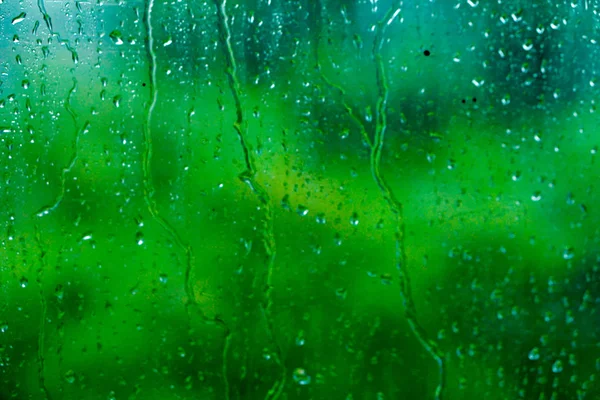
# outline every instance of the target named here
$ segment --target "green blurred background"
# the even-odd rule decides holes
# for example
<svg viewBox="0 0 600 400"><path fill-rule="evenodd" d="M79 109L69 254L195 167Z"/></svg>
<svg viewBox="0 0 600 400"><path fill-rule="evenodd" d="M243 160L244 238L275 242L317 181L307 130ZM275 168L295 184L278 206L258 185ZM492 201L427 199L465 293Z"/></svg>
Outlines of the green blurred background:
<svg viewBox="0 0 600 400"><path fill-rule="evenodd" d="M0 252L0 399L378 399L600 399L600 234L597 95L600 63L598 0L476 1L210 0L88 1L0 0Z"/></svg>

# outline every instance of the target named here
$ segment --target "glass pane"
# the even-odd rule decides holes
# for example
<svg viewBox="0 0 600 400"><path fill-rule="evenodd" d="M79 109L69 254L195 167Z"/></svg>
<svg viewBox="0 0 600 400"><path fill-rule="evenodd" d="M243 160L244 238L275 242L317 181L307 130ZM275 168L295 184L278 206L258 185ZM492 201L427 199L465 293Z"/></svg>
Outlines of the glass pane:
<svg viewBox="0 0 600 400"><path fill-rule="evenodd" d="M0 399L413 399L597 399L600 395L600 277L599 230L596 101L600 63L598 1L471 1L216 0L204 2L187 0L0 1L0 217L2 221L0 276Z"/></svg>

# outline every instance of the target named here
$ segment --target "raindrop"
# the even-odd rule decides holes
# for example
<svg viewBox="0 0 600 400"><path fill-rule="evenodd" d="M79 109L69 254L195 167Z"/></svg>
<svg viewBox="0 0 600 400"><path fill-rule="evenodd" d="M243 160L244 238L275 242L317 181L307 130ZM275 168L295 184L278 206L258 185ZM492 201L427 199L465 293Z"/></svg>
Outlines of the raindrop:
<svg viewBox="0 0 600 400"><path fill-rule="evenodd" d="M302 205L298 205L297 210L296 209L297 214L301 216L305 216L309 213L309 209L306 207Z"/></svg>
<svg viewBox="0 0 600 400"><path fill-rule="evenodd" d="M574 258L574 249L570 247L563 250L563 259L568 260Z"/></svg>
<svg viewBox="0 0 600 400"><path fill-rule="evenodd" d="M26 288L28 285L28 279L24 277L22 277L19 282L19 283L22 288Z"/></svg>
<svg viewBox="0 0 600 400"><path fill-rule="evenodd" d="M141 232L137 232L136 235L136 243L141 246L144 242L143 233Z"/></svg>
<svg viewBox="0 0 600 400"><path fill-rule="evenodd" d="M336 296L341 299L344 300L346 298L347 292L345 288L340 288L336 289Z"/></svg>
<svg viewBox="0 0 600 400"><path fill-rule="evenodd" d="M325 224L326 222L326 218L324 213L320 213L316 215L316 222L320 224Z"/></svg>
<svg viewBox="0 0 600 400"><path fill-rule="evenodd" d="M573 194L570 191L567 195L566 203L569 205L573 205L575 202Z"/></svg>
<svg viewBox="0 0 600 400"><path fill-rule="evenodd" d="M289 199L289 195L287 194L285 195L284 195L281 201L281 207L285 210L290 211L291 209Z"/></svg>
<svg viewBox="0 0 600 400"><path fill-rule="evenodd" d="M109 35L109 36L116 45L121 45L124 43L122 39L122 35L120 31L116 30L113 30Z"/></svg>
<svg viewBox="0 0 600 400"><path fill-rule="evenodd" d="M552 366L552 372L557 373L559 373L563 371L563 365L561 360L556 360Z"/></svg>
<svg viewBox="0 0 600 400"><path fill-rule="evenodd" d="M163 273L159 275L159 280L162 284L166 284L168 280L168 275Z"/></svg>
<svg viewBox="0 0 600 400"><path fill-rule="evenodd" d="M381 275L381 280L382 284L387 285L391 285L392 283L392 278L391 274L386 273Z"/></svg>
<svg viewBox="0 0 600 400"><path fill-rule="evenodd" d="M306 385L310 384L311 380L311 378L307 373L307 371L303 368L296 368L293 373L293 378L296 383L300 385Z"/></svg>
<svg viewBox="0 0 600 400"><path fill-rule="evenodd" d="M530 39L528 39L522 46L525 51L528 51L532 49L533 47L533 41Z"/></svg>
<svg viewBox="0 0 600 400"><path fill-rule="evenodd" d="M70 384L73 384L75 381L75 374L73 370L68 370L65 374L65 381Z"/></svg>
<svg viewBox="0 0 600 400"><path fill-rule="evenodd" d="M359 220L358 215L356 212L354 212L351 217L350 220L351 225L356 226L359 224Z"/></svg>
<svg viewBox="0 0 600 400"><path fill-rule="evenodd" d="M531 196L531 200L535 202L537 202L541 200L542 196L541 197L541 192L537 191Z"/></svg>
<svg viewBox="0 0 600 400"><path fill-rule="evenodd" d="M26 14L24 11L17 16L12 19L12 23L13 25L17 24L21 22L25 19L26 15Z"/></svg>
<svg viewBox="0 0 600 400"><path fill-rule="evenodd" d="M342 242L342 239L340 234L339 233L335 233L334 238L334 242L337 246L341 246Z"/></svg>
<svg viewBox="0 0 600 400"><path fill-rule="evenodd" d="M305 340L304 333L303 331L299 331L299 332L295 340L296 345L298 346L302 346L305 344Z"/></svg>

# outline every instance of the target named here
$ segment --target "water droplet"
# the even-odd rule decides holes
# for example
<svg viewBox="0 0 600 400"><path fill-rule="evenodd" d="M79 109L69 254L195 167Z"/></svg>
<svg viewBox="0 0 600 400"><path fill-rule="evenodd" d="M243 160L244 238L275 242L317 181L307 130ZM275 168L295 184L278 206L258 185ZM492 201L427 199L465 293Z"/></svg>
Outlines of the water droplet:
<svg viewBox="0 0 600 400"><path fill-rule="evenodd" d="M525 51L528 51L532 49L533 47L533 41L531 39L527 39L523 46L522 46Z"/></svg>
<svg viewBox="0 0 600 400"><path fill-rule="evenodd" d="M12 23L13 25L17 24L21 22L25 19L26 15L26 14L24 11L17 16L12 19Z"/></svg>
<svg viewBox="0 0 600 400"><path fill-rule="evenodd" d="M137 232L136 235L136 239L137 245L141 245L140 246L144 243L143 233L141 232Z"/></svg>
<svg viewBox="0 0 600 400"><path fill-rule="evenodd" d="M552 372L557 373L559 373L563 371L563 365L561 360L556 360L552 366Z"/></svg>
<svg viewBox="0 0 600 400"><path fill-rule="evenodd" d="M284 195L281 201L281 207L285 210L290 211L291 209L289 199L289 195L287 194L285 195Z"/></svg>
<svg viewBox="0 0 600 400"><path fill-rule="evenodd" d="M574 249L572 248L565 248L563 252L563 259L568 260L574 258Z"/></svg>
<svg viewBox="0 0 600 400"><path fill-rule="evenodd" d="M109 35L109 36L113 41L116 45L121 45L124 43L122 39L122 34L121 32L117 30L113 30Z"/></svg>
<svg viewBox="0 0 600 400"><path fill-rule="evenodd" d="M537 202L541 200L542 196L540 191L536 191L531 197L531 200L535 202Z"/></svg>
<svg viewBox="0 0 600 400"><path fill-rule="evenodd" d="M392 283L392 278L391 274L386 273L381 275L381 280L382 284L387 285L391 285Z"/></svg>
<svg viewBox="0 0 600 400"><path fill-rule="evenodd" d="M159 280L162 284L166 284L168 280L168 275L163 273L159 275Z"/></svg>
<svg viewBox="0 0 600 400"><path fill-rule="evenodd" d="M566 201L568 205L573 205L575 202L573 194L569 192L567 195L567 197Z"/></svg>
<svg viewBox="0 0 600 400"><path fill-rule="evenodd" d="M309 209L306 207L302 205L299 205L297 208L296 212L301 216L305 216L309 213Z"/></svg>
<svg viewBox="0 0 600 400"><path fill-rule="evenodd" d="M296 383L300 385L306 385L310 384L312 378L308 375L306 370L302 368L296 368L293 372L293 378Z"/></svg>
<svg viewBox="0 0 600 400"><path fill-rule="evenodd" d="M82 241L87 241L92 239L92 235L91 233L87 233L82 237Z"/></svg>
<svg viewBox="0 0 600 400"><path fill-rule="evenodd" d="M58 284L55 289L55 295L58 299L59 300L63 300L64 295L63 286L60 284Z"/></svg>
<svg viewBox="0 0 600 400"><path fill-rule="evenodd" d="M320 224L325 224L326 222L326 218L324 213L320 213L316 215L316 222Z"/></svg>
<svg viewBox="0 0 600 400"><path fill-rule="evenodd" d="M345 299L347 294L347 290L344 288L339 288L337 289L336 290L336 296L341 299L343 300Z"/></svg>
<svg viewBox="0 0 600 400"><path fill-rule="evenodd" d="M354 212L351 217L350 220L351 225L356 226L359 224L359 220L358 215L356 212Z"/></svg>
<svg viewBox="0 0 600 400"><path fill-rule="evenodd" d="M477 87L480 87L484 85L485 81L486 80L480 79L473 79L472 82L473 85Z"/></svg>
<svg viewBox="0 0 600 400"><path fill-rule="evenodd" d="M22 277L19 282L19 283L22 288L26 288L28 285L28 279L24 277Z"/></svg>
<svg viewBox="0 0 600 400"><path fill-rule="evenodd" d="M335 233L334 238L334 242L337 246L341 246L342 242L342 239L340 234L339 233Z"/></svg>
<svg viewBox="0 0 600 400"><path fill-rule="evenodd" d="M305 340L304 333L303 331L299 331L299 332L296 338L295 342L297 346L302 346L305 344Z"/></svg>
<svg viewBox="0 0 600 400"><path fill-rule="evenodd" d="M75 374L73 370L68 370L65 374L65 381L70 384L73 384L75 381Z"/></svg>
<svg viewBox="0 0 600 400"><path fill-rule="evenodd" d="M8 324L6 323L1 323L0 326L0 333L4 333L7 332L8 328Z"/></svg>

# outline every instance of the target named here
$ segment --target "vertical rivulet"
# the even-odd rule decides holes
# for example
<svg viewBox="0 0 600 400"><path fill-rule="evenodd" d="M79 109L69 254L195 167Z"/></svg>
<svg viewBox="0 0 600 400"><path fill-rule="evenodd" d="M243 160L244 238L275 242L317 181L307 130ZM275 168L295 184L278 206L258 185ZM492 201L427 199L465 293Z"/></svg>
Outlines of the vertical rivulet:
<svg viewBox="0 0 600 400"><path fill-rule="evenodd" d="M396 1L388 11L382 20L377 23L376 34L373 46L373 54L376 70L376 79L378 91L378 97L376 111L376 128L370 158L371 170L374 179L395 218L396 265L399 273L400 291L403 300L406 317L410 327L419 342L438 364L439 374L439 382L436 389L435 400L441 400L445 384L445 370L444 357L436 342L428 338L426 332L417 319L416 309L412 295L410 279L407 268L407 261L405 249L405 226L403 212L403 205L396 197L380 171L380 163L387 125L387 106L389 90L387 83L381 51L386 28L393 22L400 12L400 2Z"/></svg>
<svg viewBox="0 0 600 400"><path fill-rule="evenodd" d="M188 243L187 245L174 227L163 217L159 213L156 203L153 198L155 189L152 177L151 167L153 154L152 131L152 119L154 110L158 101L157 78L157 58L154 48L154 39L152 23L152 15L154 4L154 0L149 0L147 4L144 21L146 26L147 34L147 51L149 59L149 87L151 100L147 108L146 119L143 129L143 135L144 147L142 164L143 176L143 189L145 202L152 217L185 253L185 262L184 287L187 297L186 308L189 318L190 314L189 308L193 303L195 299L191 282L190 277L195 260L192 248Z"/></svg>
<svg viewBox="0 0 600 400"><path fill-rule="evenodd" d="M263 225L263 239L267 260L264 282L265 282L264 299L261 303L268 329L275 351L274 358L276 362L282 369L282 378L275 382L267 394L265 399L278 399L284 387L287 373L282 358L282 352L275 338L273 322L271 313L272 301L272 278L276 251L275 238L273 230L273 215L269 194L256 179L256 173L253 156L248 142L246 125L242 105L240 85L237 76L237 66L231 42L231 33L226 8L226 0L214 0L217 11L218 29L220 40L224 53L226 68L226 75L235 106L236 118L233 126L241 145L244 158L245 169L238 177L249 186L258 199L264 216Z"/></svg>

